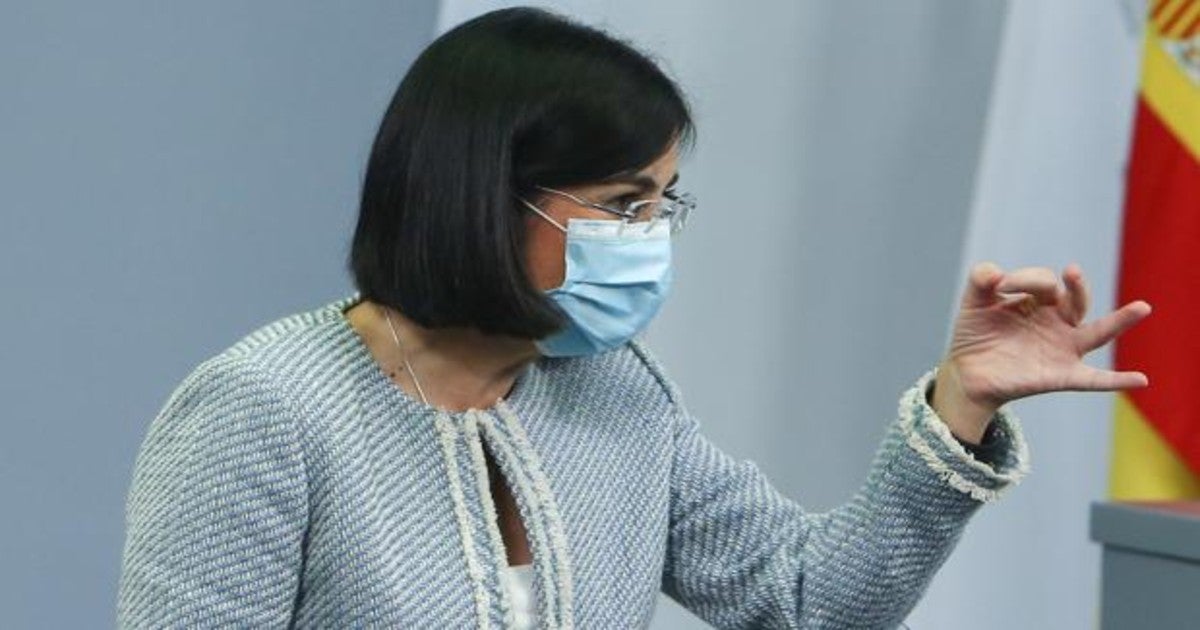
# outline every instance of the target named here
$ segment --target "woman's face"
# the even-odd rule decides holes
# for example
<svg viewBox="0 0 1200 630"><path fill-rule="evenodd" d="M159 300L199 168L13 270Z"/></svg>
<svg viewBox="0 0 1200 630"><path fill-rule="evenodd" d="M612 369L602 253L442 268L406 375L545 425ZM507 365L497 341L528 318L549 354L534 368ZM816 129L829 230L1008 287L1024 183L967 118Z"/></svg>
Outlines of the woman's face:
<svg viewBox="0 0 1200 630"><path fill-rule="evenodd" d="M608 206L617 206L630 200L659 198L674 182L677 177L678 143L641 171L633 174L617 176L590 184L557 188L581 199ZM532 211L526 211L527 237L526 261L534 286L543 292L561 286L565 275L565 251L566 235L558 228ZM547 193L529 201L565 227L570 218L591 219L617 219L615 215L577 203L564 196Z"/></svg>

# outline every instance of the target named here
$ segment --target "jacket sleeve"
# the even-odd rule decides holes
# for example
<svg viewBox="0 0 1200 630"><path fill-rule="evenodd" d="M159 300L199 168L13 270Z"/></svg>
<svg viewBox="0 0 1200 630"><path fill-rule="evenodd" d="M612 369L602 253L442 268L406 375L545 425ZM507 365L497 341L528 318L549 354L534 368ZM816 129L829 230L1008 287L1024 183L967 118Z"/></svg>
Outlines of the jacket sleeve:
<svg viewBox="0 0 1200 630"><path fill-rule="evenodd" d="M300 441L279 395L245 360L216 357L201 364L179 385L150 425L137 457L126 506L126 532L117 608L119 628L201 627L286 627L291 621L292 606L298 589L303 539L307 521L307 482Z"/></svg>
<svg viewBox="0 0 1200 630"><path fill-rule="evenodd" d="M933 376L931 371L901 397L899 417L888 425L865 482L849 502L824 513L811 513L777 492L752 460L736 461L701 435L697 421L681 410L676 415L668 544L662 591L717 628L894 628L908 615L958 540L967 521L982 503L992 501L1028 471L1028 452L1017 418L1002 410L994 418L996 447L992 466L978 461L966 452L926 402L924 394Z"/></svg>

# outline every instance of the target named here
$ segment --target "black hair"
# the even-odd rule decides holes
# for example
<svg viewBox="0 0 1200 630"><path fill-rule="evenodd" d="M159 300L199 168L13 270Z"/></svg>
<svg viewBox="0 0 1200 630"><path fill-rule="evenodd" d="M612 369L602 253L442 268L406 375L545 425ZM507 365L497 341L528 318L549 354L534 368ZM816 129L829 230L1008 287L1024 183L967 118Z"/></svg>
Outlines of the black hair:
<svg viewBox="0 0 1200 630"><path fill-rule="evenodd" d="M418 56L396 90L374 140L364 178L359 215L347 263L362 297L392 307L424 327L474 327L486 333L537 339L556 331L564 322L561 310L530 282L525 265L525 210L515 197L532 193L535 185L552 187L594 182L612 175L639 171L666 152L675 141L690 149L696 132L682 91L650 58L609 34L541 9L511 8L483 14L439 36Z"/></svg>

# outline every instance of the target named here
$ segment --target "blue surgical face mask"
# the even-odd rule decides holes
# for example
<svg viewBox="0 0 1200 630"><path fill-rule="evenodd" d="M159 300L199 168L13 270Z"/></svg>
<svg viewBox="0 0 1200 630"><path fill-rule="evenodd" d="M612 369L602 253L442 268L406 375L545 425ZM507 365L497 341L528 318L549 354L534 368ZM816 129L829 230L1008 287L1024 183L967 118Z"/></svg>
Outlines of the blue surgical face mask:
<svg viewBox="0 0 1200 630"><path fill-rule="evenodd" d="M545 356L576 356L597 353L623 344L645 329L659 310L669 291L672 279L670 226L668 221L630 222L618 220L598 220L570 219L566 228L524 199L522 203L566 234L565 275L562 285L546 293L565 313L569 320L565 328L535 343Z"/></svg>

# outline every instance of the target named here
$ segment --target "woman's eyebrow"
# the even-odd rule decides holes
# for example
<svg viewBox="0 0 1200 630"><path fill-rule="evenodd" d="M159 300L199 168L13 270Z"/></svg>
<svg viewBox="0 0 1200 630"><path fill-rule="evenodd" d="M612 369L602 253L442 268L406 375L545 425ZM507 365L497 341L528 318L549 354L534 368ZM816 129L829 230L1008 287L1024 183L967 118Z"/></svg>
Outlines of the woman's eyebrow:
<svg viewBox="0 0 1200 630"><path fill-rule="evenodd" d="M623 174L613 176L604 180L605 183L616 183L633 185L637 187L637 192L642 193L647 192L654 189L657 185L653 178L647 175L635 174ZM676 172L666 186L668 189L678 181L680 173Z"/></svg>

